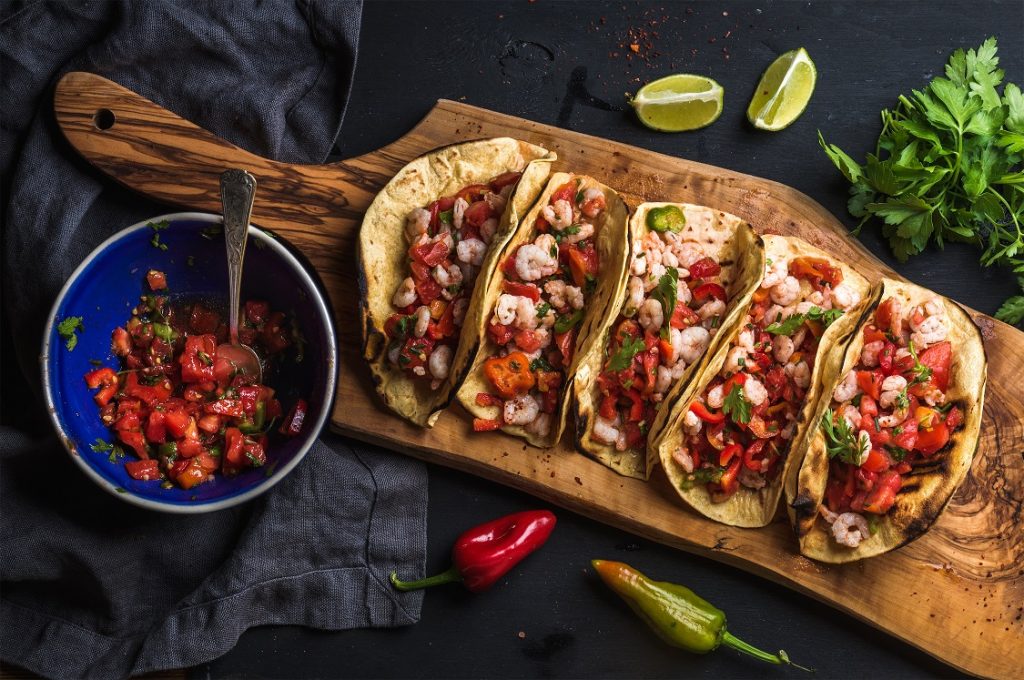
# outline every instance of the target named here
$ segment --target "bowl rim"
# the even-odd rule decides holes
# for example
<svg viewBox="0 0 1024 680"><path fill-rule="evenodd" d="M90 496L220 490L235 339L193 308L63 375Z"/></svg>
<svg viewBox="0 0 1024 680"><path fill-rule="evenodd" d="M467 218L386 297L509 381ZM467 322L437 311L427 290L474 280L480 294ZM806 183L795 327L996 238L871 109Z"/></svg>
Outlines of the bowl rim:
<svg viewBox="0 0 1024 680"><path fill-rule="evenodd" d="M122 500L142 508L175 514L198 514L230 508L248 501L266 492L282 480L301 462L318 438L332 409L336 389L338 356L337 339L331 311L324 292L302 262L280 242L278 237L253 224L249 224L249 236L257 238L276 253L296 272L308 289L320 315L327 323L328 356L327 375L321 400L324 406L313 424L309 440L300 448L289 462L245 492L223 499L196 502L192 504L179 504L142 497L106 479L76 452L77 445L64 429L57 412L49 368L50 349L58 311L65 297L82 272L108 247L132 233L149 228L149 223L163 221L193 221L222 224L222 216L203 212L176 212L148 218L116 232L95 247L70 275L56 297L48 316L39 358L47 411L62 444L75 464L103 489Z"/></svg>

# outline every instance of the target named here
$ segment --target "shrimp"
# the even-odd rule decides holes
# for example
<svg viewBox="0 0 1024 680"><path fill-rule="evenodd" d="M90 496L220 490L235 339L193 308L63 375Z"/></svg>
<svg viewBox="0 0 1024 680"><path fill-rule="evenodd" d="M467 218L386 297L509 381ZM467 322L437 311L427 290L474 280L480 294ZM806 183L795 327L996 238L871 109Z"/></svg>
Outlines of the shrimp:
<svg viewBox="0 0 1024 680"><path fill-rule="evenodd" d="M786 364L784 371L791 376L797 386L801 388L807 388L810 384L810 367L806 361L801 361L795 364Z"/></svg>
<svg viewBox="0 0 1024 680"><path fill-rule="evenodd" d="M775 303L767 308L763 318L768 324L781 322L785 317L785 308Z"/></svg>
<svg viewBox="0 0 1024 680"><path fill-rule="evenodd" d="M450 370L452 355L452 348L448 345L439 345L432 352L428 360L428 367L430 372L433 377L439 380L443 380L448 377Z"/></svg>
<svg viewBox="0 0 1024 680"><path fill-rule="evenodd" d="M599 189L591 187L584 191L581 207L581 211L583 215L590 218L594 217L607 207L606 199L604 193Z"/></svg>
<svg viewBox="0 0 1024 680"><path fill-rule="evenodd" d="M866 368L871 368L879 365L879 354L886 344L883 340L877 340L865 344L862 349L861 356L861 362Z"/></svg>
<svg viewBox="0 0 1024 680"><path fill-rule="evenodd" d="M667 250L662 253L662 263L667 267L679 269L679 264L677 256L670 250ZM680 273L680 279L684 278L681 271Z"/></svg>
<svg viewBox="0 0 1024 680"><path fill-rule="evenodd" d="M694 462L691 456L684 447L679 447L672 453L672 459L687 473L692 473L694 469Z"/></svg>
<svg viewBox="0 0 1024 680"><path fill-rule="evenodd" d="M800 291L800 281L794 277L790 276L786 276L781 282L771 288L770 293L771 299L776 303L783 306L793 304L798 298Z"/></svg>
<svg viewBox="0 0 1024 680"><path fill-rule="evenodd" d="M456 247L457 257L459 261L478 267L482 265L487 250L487 246L482 240L474 238L461 240Z"/></svg>
<svg viewBox="0 0 1024 680"><path fill-rule="evenodd" d="M743 465L740 470L737 478L740 484L746 487L754 489L761 489L768 483L763 475Z"/></svg>
<svg viewBox="0 0 1024 680"><path fill-rule="evenodd" d="M542 217L556 230L560 231L565 229L573 224L573 207L571 203L564 199L559 199L552 205L545 206L541 212Z"/></svg>
<svg viewBox="0 0 1024 680"><path fill-rule="evenodd" d="M650 297L640 306L638 314L638 321L644 329L653 333L659 333L665 319L661 302Z"/></svg>
<svg viewBox="0 0 1024 680"><path fill-rule="evenodd" d="M677 242L671 245L671 249L678 261L683 267L688 269L697 261L707 256L699 244L687 241L688 242Z"/></svg>
<svg viewBox="0 0 1024 680"><path fill-rule="evenodd" d="M630 274L639 277L646 273L647 269L647 258L645 253L641 251L636 254L633 259L630 266ZM634 247L635 251L640 251L639 242L635 242Z"/></svg>
<svg viewBox="0 0 1024 680"><path fill-rule="evenodd" d="M392 301L395 307L402 308L414 304L417 298L417 292L415 288L415 282L411 277L407 277L400 285L393 296Z"/></svg>
<svg viewBox="0 0 1024 680"><path fill-rule="evenodd" d="M554 325L557 319L557 314L553 308L548 308L546 311L544 316L538 319L539 323L542 328L549 329Z"/></svg>
<svg viewBox="0 0 1024 680"><path fill-rule="evenodd" d="M859 409L851 404L847 404L838 409L838 415L844 419L851 428L855 428L860 424L861 416Z"/></svg>
<svg viewBox="0 0 1024 680"><path fill-rule="evenodd" d="M810 310L818 305L808 300L806 300L796 304L795 310L797 314L807 314Z"/></svg>
<svg viewBox="0 0 1024 680"><path fill-rule="evenodd" d="M708 393L706 399L708 406L714 409L722 408L724 401L724 392L723 385L719 384L712 388Z"/></svg>
<svg viewBox="0 0 1024 680"><path fill-rule="evenodd" d="M517 328L531 330L537 328L538 322L535 304L531 298L523 296L516 296L517 300L514 324Z"/></svg>
<svg viewBox="0 0 1024 680"><path fill-rule="evenodd" d="M504 402L503 411L503 419L506 424L515 425L527 425L535 420L540 412L540 408L535 398L529 394L524 394L513 398Z"/></svg>
<svg viewBox="0 0 1024 680"><path fill-rule="evenodd" d="M453 304L453 320L456 326L462 326L465 319L466 312L468 308L470 300L465 297L456 300Z"/></svg>
<svg viewBox="0 0 1024 680"><path fill-rule="evenodd" d="M867 459L869 457L872 446L870 435L866 430L860 430L857 437L857 443L859 454L859 459L856 465L862 465Z"/></svg>
<svg viewBox="0 0 1024 680"><path fill-rule="evenodd" d="M485 244L490 244L496 234L499 222L497 218L491 217L484 221L481 225L479 230L481 237ZM488 194L488 196L493 196L496 194Z"/></svg>
<svg viewBox="0 0 1024 680"><path fill-rule="evenodd" d="M495 306L493 320L502 325L511 325L515 322L520 296L505 294L501 294Z"/></svg>
<svg viewBox="0 0 1024 680"><path fill-rule="evenodd" d="M832 525L832 533L837 543L852 548L858 547L861 542L870 536L869 526L865 518L857 513L847 512L838 515Z"/></svg>
<svg viewBox="0 0 1024 680"><path fill-rule="evenodd" d="M859 391L856 379L856 370L850 370L839 384L834 388L832 397L835 401L840 403L847 402L853 399Z"/></svg>
<svg viewBox="0 0 1024 680"><path fill-rule="evenodd" d="M738 336L736 345L748 351L753 351L754 345L754 334L753 330L749 328L745 328Z"/></svg>
<svg viewBox="0 0 1024 680"><path fill-rule="evenodd" d="M484 195L484 199L491 208L494 214L501 214L504 212L508 199L500 194L489 192Z"/></svg>
<svg viewBox="0 0 1024 680"><path fill-rule="evenodd" d="M748 352L742 347L735 346L728 351L723 368L724 373L734 374L741 371L748 358Z"/></svg>
<svg viewBox="0 0 1024 680"><path fill-rule="evenodd" d="M695 435L701 431L703 422L696 414L689 410L688 409L683 420L684 429L688 435Z"/></svg>
<svg viewBox="0 0 1024 680"><path fill-rule="evenodd" d="M410 241L414 241L422 234L428 233L431 216L430 212L422 208L418 208L411 211L407 218L406 233Z"/></svg>
<svg viewBox="0 0 1024 680"><path fill-rule="evenodd" d="M907 380L901 376L896 375L886 377L881 384L881 393L878 402L879 406L884 409L892 407L896 402L899 397L907 387Z"/></svg>
<svg viewBox="0 0 1024 680"><path fill-rule="evenodd" d="M618 416L613 420L609 420L597 415L592 429L592 433L595 439L601 443L613 445L617 442L620 434L618 427L619 427L620 420Z"/></svg>
<svg viewBox="0 0 1024 680"><path fill-rule="evenodd" d="M671 385L672 381L672 371L665 366L659 366L657 369L657 374L653 392L660 394L667 392Z"/></svg>
<svg viewBox="0 0 1024 680"><path fill-rule="evenodd" d="M783 282L788 275L788 268L786 260L781 260L770 263L766 263L765 273L761 283L761 288L770 289Z"/></svg>
<svg viewBox="0 0 1024 680"><path fill-rule="evenodd" d="M704 353L710 341L711 335L705 328L698 326L694 326L683 329L679 332L679 341L681 344L677 353L680 358L688 364L695 363ZM673 345L675 348L675 341L673 337Z"/></svg>
<svg viewBox="0 0 1024 680"><path fill-rule="evenodd" d="M456 264L450 263L445 266L438 265L433 268L431 275L435 282L443 288L450 286L457 286L463 282L463 276L461 271Z"/></svg>
<svg viewBox="0 0 1024 680"><path fill-rule="evenodd" d="M420 306L412 315L415 320L414 333L415 337L423 337L427 331L429 323L431 319L429 307L425 306Z"/></svg>
<svg viewBox="0 0 1024 680"><path fill-rule="evenodd" d="M699 308L696 312L699 317L706 322L717 318L723 315L726 309L726 303L721 300L715 299L707 302Z"/></svg>
<svg viewBox="0 0 1024 680"><path fill-rule="evenodd" d="M530 433L542 438L546 437L550 434L552 417L550 415L542 412L531 422L525 426L525 430Z"/></svg>
<svg viewBox="0 0 1024 680"><path fill-rule="evenodd" d="M919 349L923 349L932 344L945 340L948 334L948 330L944 318L940 316L929 316L922 322L918 326L911 335L911 340Z"/></svg>
<svg viewBox="0 0 1024 680"><path fill-rule="evenodd" d="M777 362L781 364L786 364L795 351L795 345L793 341L790 337L783 335L777 335L772 342L773 348L773 355Z"/></svg>
<svg viewBox="0 0 1024 680"><path fill-rule="evenodd" d="M901 424L906 418L907 414L907 410L898 410L889 415L885 415L878 417L878 425L881 427L895 427Z"/></svg>
<svg viewBox="0 0 1024 680"><path fill-rule="evenodd" d="M536 243L522 245L517 252L515 264L516 272L523 281L535 281L558 272L557 248L553 256L551 252L555 240L551 237L552 247L545 247L541 242L546 234L538 238Z"/></svg>
<svg viewBox="0 0 1024 680"><path fill-rule="evenodd" d="M627 285L627 298L622 313L624 317L631 317L635 315L644 301L645 297L644 282L639 276L631 276Z"/></svg>
<svg viewBox="0 0 1024 680"><path fill-rule="evenodd" d="M576 233L568 235L565 239L566 243L574 244L592 237L596 231L593 225L587 222L582 222L578 224L578 230Z"/></svg>
<svg viewBox="0 0 1024 680"><path fill-rule="evenodd" d="M759 406L765 402L768 398L768 394L764 385L759 381L752 377L748 377L743 385L743 392L746 397L753 406Z"/></svg>
<svg viewBox="0 0 1024 680"><path fill-rule="evenodd" d="M647 278L645 281L645 290L649 291L654 289L660 281L661 277L665 275L667 270L663 264L659 262L651 262L649 268L649 273Z"/></svg>
<svg viewBox="0 0 1024 680"><path fill-rule="evenodd" d="M681 268L678 272L679 279L677 285L677 303L681 302L682 304L687 305L692 301L692 293L685 280L689 275L689 271Z"/></svg>
<svg viewBox="0 0 1024 680"><path fill-rule="evenodd" d="M464 214L469 205L469 203L464 198L460 197L456 199L452 208L453 212L452 217L453 225L457 231L462 228L464 220Z"/></svg>
<svg viewBox="0 0 1024 680"><path fill-rule="evenodd" d="M843 283L841 283L832 290L831 297L832 302L838 307L844 309L849 309L858 303L860 299L860 295L857 291L850 288Z"/></svg>

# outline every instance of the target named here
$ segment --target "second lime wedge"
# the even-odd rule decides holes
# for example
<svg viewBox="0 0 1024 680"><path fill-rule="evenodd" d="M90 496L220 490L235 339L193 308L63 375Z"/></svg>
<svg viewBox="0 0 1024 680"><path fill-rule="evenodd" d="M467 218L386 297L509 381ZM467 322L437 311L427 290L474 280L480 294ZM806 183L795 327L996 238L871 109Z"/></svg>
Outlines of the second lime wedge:
<svg viewBox="0 0 1024 680"><path fill-rule="evenodd" d="M641 88L631 102L640 120L645 126L659 131L674 132L693 130L705 127L715 121L722 113L724 92L717 82L704 76L688 74L675 74L654 81Z"/></svg>
<svg viewBox="0 0 1024 680"><path fill-rule="evenodd" d="M786 128L800 116L806 107L812 95L816 81L816 68L805 49L801 48L781 54L763 74L747 110L747 119L756 127L763 130L776 131Z"/></svg>

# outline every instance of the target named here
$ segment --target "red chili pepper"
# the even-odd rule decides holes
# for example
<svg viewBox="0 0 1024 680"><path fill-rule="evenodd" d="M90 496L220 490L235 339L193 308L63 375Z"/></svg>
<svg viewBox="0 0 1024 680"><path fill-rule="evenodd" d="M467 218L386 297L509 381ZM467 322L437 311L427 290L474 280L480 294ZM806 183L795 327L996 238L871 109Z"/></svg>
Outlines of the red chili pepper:
<svg viewBox="0 0 1024 680"><path fill-rule="evenodd" d="M719 423L724 421L725 417L724 412L712 412L701 402L695 401L690 404L689 409L702 420L709 423Z"/></svg>
<svg viewBox="0 0 1024 680"><path fill-rule="evenodd" d="M407 591L450 582L462 582L471 592L480 592L487 589L524 558L544 544L550 535L556 523L556 516L548 510L520 512L496 519L468 530L457 539L452 552L453 567L440 574L415 581L404 582L398 579L396 572L391 574L391 583L400 590Z"/></svg>

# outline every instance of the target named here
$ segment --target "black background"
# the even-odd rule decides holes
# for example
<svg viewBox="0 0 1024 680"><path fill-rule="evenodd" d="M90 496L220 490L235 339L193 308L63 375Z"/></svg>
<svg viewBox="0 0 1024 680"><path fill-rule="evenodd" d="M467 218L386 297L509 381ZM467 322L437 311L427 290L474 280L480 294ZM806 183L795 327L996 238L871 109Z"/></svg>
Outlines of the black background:
<svg viewBox="0 0 1024 680"><path fill-rule="evenodd" d="M439 98L450 98L539 121L780 181L807 193L852 227L845 209L846 185L816 144L816 129L857 159L873 148L879 129L878 111L940 73L950 52L996 35L1008 81L1024 82L1024 11L1021 3L930 2L924 3L578 3L522 0L515 2L426 3L372 2L366 4L355 85L337 151L344 158L379 148L411 128ZM820 677L954 675L950 668L874 629L809 598L733 568L644 541L562 510L550 542L490 592L474 596L452 585L428 593L419 624L405 629L327 633L288 627L251 629L223 659L192 671L192 676L559 677L803 676L802 672L762 665L728 650L698 657L663 645L588 569L591 557L624 559L655 578L684 583L726 611L734 634L765 649L785 648L795 661L816 668ZM469 476L431 465L428 572L446 569L450 544L463 529L504 513L543 505L528 496ZM666 135L639 126L623 98L643 83L675 71L710 75L725 87L725 112L715 124L699 132ZM991 314L1016 287L1009 272L979 268L976 251L964 245L929 251L903 266L893 261L874 224L861 236L869 249L912 280ZM807 47L819 71L816 92L805 114L787 130L775 134L756 131L744 120L747 102L762 71L777 55L800 46ZM626 60L628 28L658 32L640 44L650 63ZM950 639L952 647L971 645L970 639Z"/></svg>

